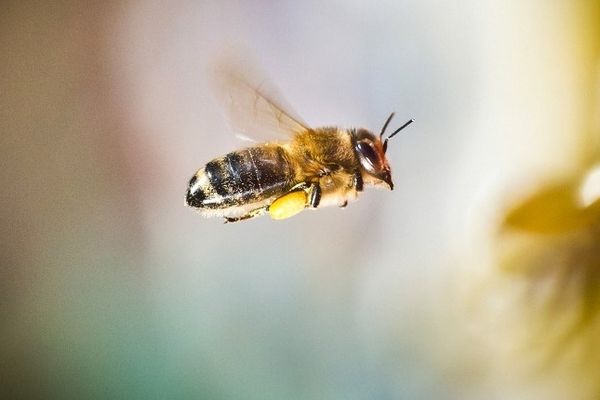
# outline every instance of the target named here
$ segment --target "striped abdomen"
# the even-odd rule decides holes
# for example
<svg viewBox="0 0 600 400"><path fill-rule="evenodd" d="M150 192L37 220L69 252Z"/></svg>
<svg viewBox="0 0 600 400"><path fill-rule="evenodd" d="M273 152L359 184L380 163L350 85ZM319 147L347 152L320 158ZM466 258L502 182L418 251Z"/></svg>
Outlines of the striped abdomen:
<svg viewBox="0 0 600 400"><path fill-rule="evenodd" d="M278 145L264 145L230 153L223 157L212 160L190 180L186 200L189 206L207 210L222 210L234 207L249 209L253 205L262 203L271 198L284 193L293 185L294 174L284 149Z"/></svg>

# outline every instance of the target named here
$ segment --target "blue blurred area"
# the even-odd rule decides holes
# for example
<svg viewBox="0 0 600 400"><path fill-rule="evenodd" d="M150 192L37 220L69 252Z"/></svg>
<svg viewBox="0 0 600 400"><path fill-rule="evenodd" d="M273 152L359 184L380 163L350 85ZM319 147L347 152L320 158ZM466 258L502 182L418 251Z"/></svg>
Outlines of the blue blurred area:
<svg viewBox="0 0 600 400"><path fill-rule="evenodd" d="M504 379L494 375L511 361L488 362L499 353L469 328L480 321L459 305L463 286L476 286L501 200L492 200L507 181L525 182L533 177L575 168L583 148L591 148L589 136L565 134L565 127L586 132L596 99L598 40L594 35L598 6L593 2L476 2L449 3L434 1L339 2L135 1L98 3L61 1L50 3L8 2L0 13L2 157L0 308L2 312L0 379L5 398L72 398L331 399L502 398ZM324 209L276 222L265 217L233 225L204 219L183 205L187 181L209 159L245 145L230 132L212 92L208 69L217 57L227 52L242 52L262 67L299 114L312 125L364 126L377 132L391 111L396 111L397 123L414 117L416 122L389 144L396 191L368 190L346 209Z"/></svg>

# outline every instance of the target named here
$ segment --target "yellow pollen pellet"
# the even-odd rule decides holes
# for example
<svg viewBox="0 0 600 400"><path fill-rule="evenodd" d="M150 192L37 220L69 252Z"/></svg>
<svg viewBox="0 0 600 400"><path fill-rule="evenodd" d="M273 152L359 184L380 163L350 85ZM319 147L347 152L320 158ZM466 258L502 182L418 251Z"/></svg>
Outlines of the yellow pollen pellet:
<svg viewBox="0 0 600 400"><path fill-rule="evenodd" d="M269 213L272 219L279 220L291 217L299 213L305 208L307 201L307 193L302 190L298 190L279 197L269 206Z"/></svg>

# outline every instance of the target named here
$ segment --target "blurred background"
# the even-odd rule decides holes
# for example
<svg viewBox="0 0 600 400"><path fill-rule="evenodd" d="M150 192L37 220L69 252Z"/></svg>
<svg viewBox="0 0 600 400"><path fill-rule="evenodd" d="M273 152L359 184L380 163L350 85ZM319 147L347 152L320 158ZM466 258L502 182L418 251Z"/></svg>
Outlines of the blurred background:
<svg viewBox="0 0 600 400"><path fill-rule="evenodd" d="M600 176L598 172L600 121L600 3L596 1L413 1L136 1L4 1L0 11L1 242L0 263L0 389L4 398L395 399L599 399L600 337ZM346 209L327 208L278 222L265 217L233 225L204 219L183 205L188 179L208 160L246 145L234 137L214 96L207 69L220 53L240 51L252 56L310 125L362 126L378 131L391 111L396 111L396 124L413 117L417 122L391 142L388 153L397 189L392 192L369 190Z"/></svg>

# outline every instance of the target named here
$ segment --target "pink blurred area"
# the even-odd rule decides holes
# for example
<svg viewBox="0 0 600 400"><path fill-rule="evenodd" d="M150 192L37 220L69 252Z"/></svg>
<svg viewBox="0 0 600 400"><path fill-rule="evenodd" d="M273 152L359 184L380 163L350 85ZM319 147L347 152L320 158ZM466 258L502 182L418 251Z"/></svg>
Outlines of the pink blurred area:
<svg viewBox="0 0 600 400"><path fill-rule="evenodd" d="M485 297L484 283L499 276L492 249L502 212L554 176L570 176L586 169L598 158L598 5L593 1L507 3L492 1L454 4L431 1L343 2L183 1L98 2L5 2L0 13L0 148L2 156L0 210L0 310L4 319L0 331L0 391L8 398L184 398L229 399L382 398L535 398L562 377L568 390L578 393L577 369L559 370L536 381L517 368L514 381L505 375L520 361L505 350L517 341L510 333L490 345L488 332L505 319L489 320L464 307L463 291ZM393 192L368 190L345 210L329 209L303 213L283 222L263 218L236 224L204 219L183 204L188 179L208 160L245 145L232 134L215 97L208 71L220 55L233 53L260 66L304 119L313 125L365 126L376 132L392 110L399 120L416 119L408 131L395 137L388 150L396 187ZM511 288L489 301L508 314ZM556 391L543 398L560 398L565 392Z"/></svg>

